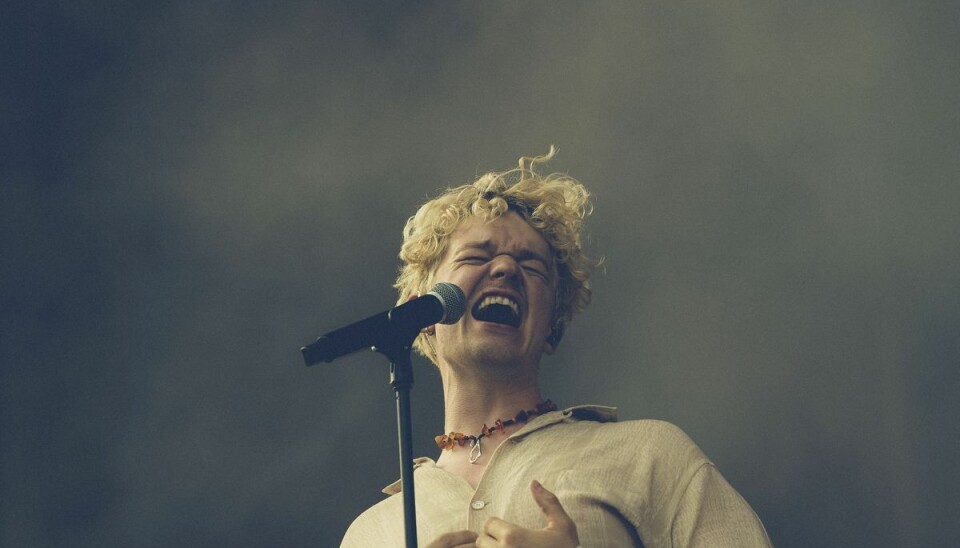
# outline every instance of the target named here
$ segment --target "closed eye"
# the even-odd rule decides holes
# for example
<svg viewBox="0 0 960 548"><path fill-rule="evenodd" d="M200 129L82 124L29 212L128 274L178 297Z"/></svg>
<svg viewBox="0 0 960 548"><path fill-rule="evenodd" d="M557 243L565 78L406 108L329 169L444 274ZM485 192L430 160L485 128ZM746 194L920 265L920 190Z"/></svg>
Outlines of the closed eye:
<svg viewBox="0 0 960 548"><path fill-rule="evenodd" d="M540 267L538 263L534 264L527 263L522 265L526 271L538 276L546 277L545 271Z"/></svg>

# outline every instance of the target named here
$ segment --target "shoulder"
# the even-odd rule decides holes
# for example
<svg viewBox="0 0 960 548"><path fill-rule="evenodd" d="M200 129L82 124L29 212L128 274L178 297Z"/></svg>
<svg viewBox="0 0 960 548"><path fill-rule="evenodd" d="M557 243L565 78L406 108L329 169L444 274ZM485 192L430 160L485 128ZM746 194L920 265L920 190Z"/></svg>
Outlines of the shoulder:
<svg viewBox="0 0 960 548"><path fill-rule="evenodd" d="M636 436L651 439L660 439L678 443L692 443L689 437L681 428L674 424L666 421L653 419L636 419L601 424L628 432Z"/></svg>
<svg viewBox="0 0 960 548"><path fill-rule="evenodd" d="M706 461L706 457L692 439L679 427L671 423L660 420L632 420L615 424L621 425L627 435L634 438L645 447L656 452L665 452L677 457L686 456L693 459Z"/></svg>
<svg viewBox="0 0 960 548"><path fill-rule="evenodd" d="M351 524L345 534L340 548L364 547L378 545L382 545L384 539L403 538L402 519L397 519L398 505L400 497L396 495L392 495L372 506L359 515Z"/></svg>
<svg viewBox="0 0 960 548"><path fill-rule="evenodd" d="M666 440L684 444L692 442L688 436L677 426L667 421L651 419L618 420L618 408L593 405L583 405L569 408L563 411L561 422L580 425L590 431L603 431L607 433L619 433L629 435L636 438L650 438Z"/></svg>
<svg viewBox="0 0 960 548"><path fill-rule="evenodd" d="M657 420L631 420L622 422L583 420L571 416L560 422L531 435L530 446L524 449L527 455L539 455L536 462L542 462L544 453L566 465L570 469L564 475L592 478L615 478L618 485L629 488L644 497L681 491L700 468L710 463L709 459L682 429L668 422Z"/></svg>
<svg viewBox="0 0 960 548"><path fill-rule="evenodd" d="M597 453L609 453L629 455L651 459L686 463L697 467L709 461L693 440L679 427L669 422L658 420L632 420L616 422L603 422L587 420L572 420L556 431L557 435L576 436L584 448L593 447Z"/></svg>

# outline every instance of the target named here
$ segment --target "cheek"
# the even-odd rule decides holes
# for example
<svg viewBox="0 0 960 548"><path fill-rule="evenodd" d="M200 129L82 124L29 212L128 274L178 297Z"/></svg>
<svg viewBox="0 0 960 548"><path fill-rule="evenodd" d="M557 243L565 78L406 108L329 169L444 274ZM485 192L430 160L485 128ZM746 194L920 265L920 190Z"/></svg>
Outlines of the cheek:
<svg viewBox="0 0 960 548"><path fill-rule="evenodd" d="M548 332L553 325L556 309L556 292L551 288L547 288L543 288L538 296L540 300L542 313L540 317L542 321L545 325Z"/></svg>
<svg viewBox="0 0 960 548"><path fill-rule="evenodd" d="M459 268L454 270L442 269L437 271L431 283L446 282L453 283L462 289L465 294L469 295L478 278L477 269L469 268Z"/></svg>
<svg viewBox="0 0 960 548"><path fill-rule="evenodd" d="M455 334L456 330L461 324L462 321L452 325L447 325L437 324L433 338L434 348L439 356L445 354L444 349L451 345L446 344L457 338Z"/></svg>

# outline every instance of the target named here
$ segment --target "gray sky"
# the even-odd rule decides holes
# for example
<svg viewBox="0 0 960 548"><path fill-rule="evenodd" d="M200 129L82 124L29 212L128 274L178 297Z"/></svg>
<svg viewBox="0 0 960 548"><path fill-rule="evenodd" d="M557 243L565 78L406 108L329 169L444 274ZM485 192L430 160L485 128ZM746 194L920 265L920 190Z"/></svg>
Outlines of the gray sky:
<svg viewBox="0 0 960 548"><path fill-rule="evenodd" d="M336 545L353 516L382 497L378 490L398 477L392 395L383 358L365 353L307 370L297 349L323 332L391 306L402 224L428 196L557 145L559 157L547 167L580 178L594 193L596 212L588 224L588 250L607 261L594 280L595 302L571 325L558 354L544 363L544 392L561 405L597 403L619 406L622 418L668 419L687 431L759 513L777 546L946 546L958 537L960 288L960 14L952 2L486 3L292 3L279 7L250 2L34 4L10 8L2 23L0 234L3 260L0 322L0 544L13 546ZM442 427L438 375L418 360L414 407L416 454L436 456L430 440Z"/></svg>

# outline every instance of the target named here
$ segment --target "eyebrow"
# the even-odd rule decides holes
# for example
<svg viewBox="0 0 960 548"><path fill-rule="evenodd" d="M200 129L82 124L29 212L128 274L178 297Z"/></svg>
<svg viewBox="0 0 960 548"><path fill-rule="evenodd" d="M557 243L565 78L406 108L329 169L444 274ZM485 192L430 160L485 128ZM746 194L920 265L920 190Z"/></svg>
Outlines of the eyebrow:
<svg viewBox="0 0 960 548"><path fill-rule="evenodd" d="M492 240L484 240L480 241L467 242L457 247L454 254L459 254L467 250L476 249L491 253L493 246ZM532 259L541 261L546 267L552 263L549 259L530 249L526 248L520 248L516 254L516 258L521 261Z"/></svg>

